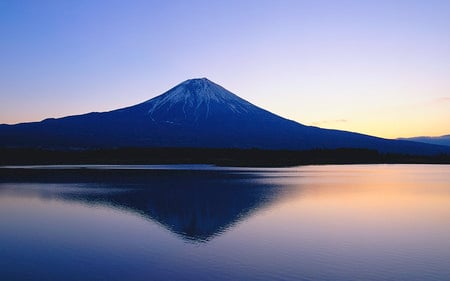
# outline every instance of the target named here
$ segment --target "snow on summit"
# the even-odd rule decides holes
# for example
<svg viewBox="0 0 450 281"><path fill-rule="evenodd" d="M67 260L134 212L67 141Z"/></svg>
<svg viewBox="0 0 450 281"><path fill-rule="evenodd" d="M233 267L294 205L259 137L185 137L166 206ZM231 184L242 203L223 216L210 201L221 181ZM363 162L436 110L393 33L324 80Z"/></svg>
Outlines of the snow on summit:
<svg viewBox="0 0 450 281"><path fill-rule="evenodd" d="M217 111L228 111L229 113L238 114L246 113L252 110L253 105L222 87L205 78L186 80L163 94L144 103L148 106L148 115L155 121L171 121L183 119L192 119L196 120L203 119L207 119L212 114L217 113Z"/></svg>

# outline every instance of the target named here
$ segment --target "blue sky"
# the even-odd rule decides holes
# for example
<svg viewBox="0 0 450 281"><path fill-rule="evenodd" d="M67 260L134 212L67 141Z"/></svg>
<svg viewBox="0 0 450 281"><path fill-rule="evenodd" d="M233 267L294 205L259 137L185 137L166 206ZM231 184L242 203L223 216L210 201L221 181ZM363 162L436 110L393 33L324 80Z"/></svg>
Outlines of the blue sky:
<svg viewBox="0 0 450 281"><path fill-rule="evenodd" d="M389 138L423 135L441 135L450 133L450 1L180 1L38 1L0 0L0 123L14 123L119 108L147 100L190 78L206 77L255 104L278 114L305 124L360 132Z"/></svg>

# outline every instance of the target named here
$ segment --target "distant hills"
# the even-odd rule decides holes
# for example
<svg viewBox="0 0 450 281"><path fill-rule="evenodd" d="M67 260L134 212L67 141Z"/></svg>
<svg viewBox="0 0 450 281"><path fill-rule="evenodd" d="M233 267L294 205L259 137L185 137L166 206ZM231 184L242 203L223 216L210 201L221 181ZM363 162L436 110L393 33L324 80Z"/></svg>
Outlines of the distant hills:
<svg viewBox="0 0 450 281"><path fill-rule="evenodd" d="M450 147L403 140L391 140L345 131L324 129L305 125L289 120L256 106L205 78L188 80L179 84L161 95L136 105L107 112L97 112L55 119L47 119L40 122L24 123L13 125L0 124L0 148L32 148L57 150L113 149L126 147L143 148L218 148L280 150L301 150L350 148L375 150L382 153L396 153L426 155L445 153L450 154Z"/></svg>
<svg viewBox="0 0 450 281"><path fill-rule="evenodd" d="M439 145L443 145L450 146L450 134L448 135L447 135L436 137L429 137L425 136L408 138L400 138L400 140L405 140L419 142L433 144Z"/></svg>

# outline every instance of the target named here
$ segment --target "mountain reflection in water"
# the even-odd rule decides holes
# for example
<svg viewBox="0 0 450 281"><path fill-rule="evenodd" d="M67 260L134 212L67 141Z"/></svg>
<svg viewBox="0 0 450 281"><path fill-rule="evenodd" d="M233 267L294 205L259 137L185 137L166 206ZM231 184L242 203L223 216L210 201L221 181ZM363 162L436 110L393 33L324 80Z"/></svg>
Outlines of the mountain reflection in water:
<svg viewBox="0 0 450 281"><path fill-rule="evenodd" d="M41 198L80 202L87 205L100 205L121 210L127 210L137 214L145 219L155 221L187 241L200 242L205 242L222 233L257 210L263 208L276 201L286 190L260 180L262 174L247 172L238 173L219 171L181 171L169 170L151 171L121 170L94 170L26 171L24 175L3 177L3 181L26 181L31 178L34 183L41 182L56 184L49 188L31 188L25 185L23 189L7 190L3 187L3 192L31 192Z"/></svg>
<svg viewBox="0 0 450 281"><path fill-rule="evenodd" d="M155 280L257 280L261 281L278 280L366 280L370 281L387 280L432 281L449 280L450 246L448 235L450 231L450 165L346 165L342 166L313 166L265 169L181 167L185 170L148 170L155 167L64 167L16 169L0 168L0 280L130 280L134 281Z"/></svg>

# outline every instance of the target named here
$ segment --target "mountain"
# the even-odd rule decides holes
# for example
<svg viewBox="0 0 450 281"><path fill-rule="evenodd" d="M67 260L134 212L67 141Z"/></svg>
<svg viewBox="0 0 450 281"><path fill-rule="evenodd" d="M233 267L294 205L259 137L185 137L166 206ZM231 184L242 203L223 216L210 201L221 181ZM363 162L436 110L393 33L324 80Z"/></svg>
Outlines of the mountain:
<svg viewBox="0 0 450 281"><path fill-rule="evenodd" d="M27 147L51 149L75 149L131 147L190 147L213 148L250 148L304 150L318 148L366 148L386 152L424 154L450 153L450 148L441 146L398 140L389 140L351 132L323 129L316 127L306 126L279 116L254 105L205 78L185 81L157 97L133 106L107 112L97 112L55 119L46 119L40 122L24 123L13 125L0 125L0 147Z"/></svg>
<svg viewBox="0 0 450 281"><path fill-rule="evenodd" d="M400 140L405 140L419 142L433 144L439 145L443 145L450 146L450 135L442 135L444 136L434 137L429 137L425 136L408 138L400 138Z"/></svg>

